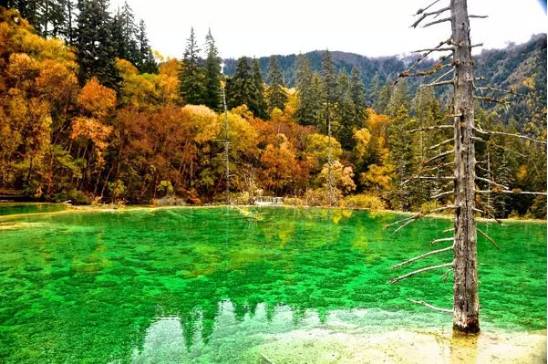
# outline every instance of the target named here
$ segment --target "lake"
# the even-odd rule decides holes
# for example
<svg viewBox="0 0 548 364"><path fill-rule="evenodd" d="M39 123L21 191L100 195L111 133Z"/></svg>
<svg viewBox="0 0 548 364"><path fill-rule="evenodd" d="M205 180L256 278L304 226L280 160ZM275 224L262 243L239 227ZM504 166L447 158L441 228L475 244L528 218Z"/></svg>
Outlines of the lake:
<svg viewBox="0 0 548 364"><path fill-rule="evenodd" d="M452 261L450 251L398 270L390 269L394 264L432 249L431 240L450 236L451 219L433 218L417 221L394 235L386 225L403 217L398 214L339 209L252 208L134 208L112 211L57 211L27 208L22 209L3 207L0 219L0 362L13 363L67 362L112 363L237 363L364 362L403 357L397 342L407 342L407 362L420 362L426 346L413 351L413 342L430 345L439 359L450 361L459 355L496 359L500 343L516 345L533 358L546 342L546 224L535 222L480 223L480 227L496 240L500 251L479 235L479 271L482 333L473 353L457 354L458 338L451 337L451 315L411 303L409 299L424 301L440 307L452 308L452 276L450 271L434 271L405 280L395 285L388 284L389 279L422 266Z"/></svg>

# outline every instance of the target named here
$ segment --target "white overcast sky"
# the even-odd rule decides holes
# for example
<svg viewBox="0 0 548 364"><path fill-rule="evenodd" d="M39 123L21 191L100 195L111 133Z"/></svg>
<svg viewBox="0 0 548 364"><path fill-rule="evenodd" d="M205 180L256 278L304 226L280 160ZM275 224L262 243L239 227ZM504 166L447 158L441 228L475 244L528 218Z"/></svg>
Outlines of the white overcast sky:
<svg viewBox="0 0 548 364"><path fill-rule="evenodd" d="M395 55L434 45L448 38L450 30L448 23L427 28L414 30L409 27L413 20L414 12L433 0L208 0L127 0L137 17L145 20L152 48L167 56L180 58L192 25L201 43L210 27L222 57L259 56L305 52L320 49L347 51L373 57ZM484 43L486 48L502 48L510 42L518 43L527 41L533 33L546 33L547 17L538 0L468 0L469 12L473 14L488 14L489 19L472 19L472 39L474 43ZM125 0L111 0L112 10L122 5ZM442 0L440 4L449 3L449 0Z"/></svg>

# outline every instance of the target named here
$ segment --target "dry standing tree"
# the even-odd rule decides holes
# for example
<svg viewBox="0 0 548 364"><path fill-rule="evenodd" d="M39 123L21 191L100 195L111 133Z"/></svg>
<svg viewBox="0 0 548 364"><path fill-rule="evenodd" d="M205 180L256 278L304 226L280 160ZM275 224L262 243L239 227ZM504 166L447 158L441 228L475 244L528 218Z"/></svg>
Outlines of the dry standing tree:
<svg viewBox="0 0 548 364"><path fill-rule="evenodd" d="M450 196L453 203L445 206L416 214L390 225L396 225L398 231L421 217L445 210L454 210L454 228L446 230L454 235L434 240L431 244L444 243L452 243L447 247L431 251L398 264L393 268L400 268L436 254L453 251L453 262L429 266L408 273L392 279L390 283L395 283L418 274L434 270L448 269L453 271L454 281L453 289L454 295L452 310L438 308L422 301L413 301L437 310L452 312L454 331L466 333L478 333L480 329L479 317L478 277L477 264L477 232L496 246L494 240L476 227L476 215L480 214L495 219L493 207L486 204L480 209L476 208L477 195L508 193L547 195L546 193L515 190L496 182L490 172L484 177L476 176L476 168L480 166L476 159L474 142L485 143L485 136L498 135L521 138L546 145L546 140L538 140L529 136L481 129L474 124L474 100L485 102L507 102L483 96L475 96L475 91L481 91L475 86L474 69L474 61L471 54L471 49L482 45L472 45L470 38L470 18L486 18L482 15L468 15L467 0L450 0L450 4L437 10L430 10L441 1L436 0L425 8L418 10L413 28L428 20L424 27L447 23L451 23L451 37L433 48L416 51L421 54L414 63L399 77L434 77L433 81L420 87L452 86L454 91L452 113L448 117L452 123L410 130L410 132L439 131L444 132L453 131L453 136L429 148L429 150L446 150L424 161L421 173L428 172L428 175L415 175L412 179L444 181L451 183L453 188L435 194L432 198L437 199ZM419 64L435 52L448 52L432 68L425 70L417 70ZM453 175L440 175L440 171L453 171ZM487 185L488 189L480 190L477 185ZM446 149L452 142L454 148ZM440 17L447 13L448 17Z"/></svg>

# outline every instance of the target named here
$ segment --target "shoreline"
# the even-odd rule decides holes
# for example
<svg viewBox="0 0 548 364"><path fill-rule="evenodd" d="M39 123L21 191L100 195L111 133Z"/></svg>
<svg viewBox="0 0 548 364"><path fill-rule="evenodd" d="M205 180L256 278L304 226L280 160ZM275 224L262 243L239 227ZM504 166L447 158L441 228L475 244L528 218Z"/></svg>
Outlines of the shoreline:
<svg viewBox="0 0 548 364"><path fill-rule="evenodd" d="M295 330L288 333L268 335L265 343L249 350L250 356L264 356L272 362L297 363L304 362L332 362L328 359L337 359L337 362L345 363L362 362L366 363L381 362L418 363L432 362L441 363L485 363L489 362L506 363L546 363L546 330L530 332L489 330L476 335L470 336L453 334L451 330L436 328L429 330L415 330L407 328L400 328L380 333L354 332L344 332L317 328L310 330Z"/></svg>
<svg viewBox="0 0 548 364"><path fill-rule="evenodd" d="M185 209L225 208L229 207L234 208L279 208L302 209L322 209L364 211L379 213L395 214L409 216L418 212L381 209L374 209L350 207L308 206L280 205L265 206L249 205L240 205L234 204L230 205L224 204L200 205L179 205L163 206L143 205L139 204L117 205L108 204L98 205L73 205L61 203L49 202L30 202L0 201L0 207L10 205L63 205L67 208L58 211L40 212L29 212L12 214L0 215L0 220L19 217L30 216L41 216L45 214L64 214L72 212L126 212L144 210ZM548 220L534 219L506 218L504 219L497 219L502 223L542 223L546 224ZM448 219L452 219L453 215L441 214L433 214L425 216L425 218ZM482 222L494 222L494 220L481 217L477 217L476 220Z"/></svg>

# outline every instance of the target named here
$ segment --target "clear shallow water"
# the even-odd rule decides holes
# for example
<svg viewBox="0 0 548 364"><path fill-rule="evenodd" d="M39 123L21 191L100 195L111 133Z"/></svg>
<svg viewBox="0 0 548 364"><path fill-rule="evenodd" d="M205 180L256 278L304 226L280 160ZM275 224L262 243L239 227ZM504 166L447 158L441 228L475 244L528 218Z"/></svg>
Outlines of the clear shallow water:
<svg viewBox="0 0 548 364"><path fill-rule="evenodd" d="M16 214L34 213L49 212L61 211L67 208L64 204L46 203L0 203L0 216Z"/></svg>
<svg viewBox="0 0 548 364"><path fill-rule="evenodd" d="M422 275L395 285L386 284L390 278L425 264L451 261L450 252L396 273L390 269L393 264L429 250L431 240L449 234L441 232L451 226L450 220L430 219L416 222L395 235L383 226L401 217L394 214L341 210L266 208L261 209L176 208L172 209L141 209L111 212L68 212L0 217L0 362L235 362L257 362L260 353L254 349L285 333L297 330L329 329L335 332L372 333L407 328L451 327L451 316L409 303L408 298L423 300L442 307L450 308L452 297L451 276L446 283L442 272ZM501 251L479 237L481 318L484 329L539 330L546 328L546 225L538 223L505 223L501 225L481 224L482 229L496 239Z"/></svg>

